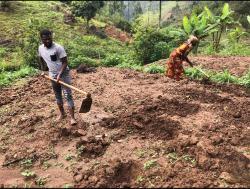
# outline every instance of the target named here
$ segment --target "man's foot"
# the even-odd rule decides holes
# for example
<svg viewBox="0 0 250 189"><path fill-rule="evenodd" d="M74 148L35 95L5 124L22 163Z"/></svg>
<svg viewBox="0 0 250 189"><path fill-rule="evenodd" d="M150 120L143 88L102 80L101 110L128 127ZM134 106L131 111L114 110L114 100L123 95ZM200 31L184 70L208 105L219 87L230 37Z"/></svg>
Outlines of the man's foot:
<svg viewBox="0 0 250 189"><path fill-rule="evenodd" d="M71 118L70 124L72 125L76 125L77 123L77 121L75 119Z"/></svg>
<svg viewBox="0 0 250 189"><path fill-rule="evenodd" d="M63 120L66 116L65 113L63 116L62 114L58 116L57 121L59 121Z"/></svg>

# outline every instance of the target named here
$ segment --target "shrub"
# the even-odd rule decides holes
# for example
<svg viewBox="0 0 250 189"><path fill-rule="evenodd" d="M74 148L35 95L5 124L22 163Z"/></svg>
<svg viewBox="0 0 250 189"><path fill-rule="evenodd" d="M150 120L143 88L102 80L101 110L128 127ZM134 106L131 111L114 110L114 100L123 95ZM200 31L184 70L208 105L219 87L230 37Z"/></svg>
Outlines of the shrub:
<svg viewBox="0 0 250 189"><path fill-rule="evenodd" d="M239 79L239 84L242 85L243 85L250 88L250 69L245 75L240 78Z"/></svg>
<svg viewBox="0 0 250 189"><path fill-rule="evenodd" d="M97 66L97 61L93 59L87 57L81 56L83 55L79 55L76 57L73 56L69 57L69 67L71 68L75 68L79 66L81 64L85 64L91 66Z"/></svg>
<svg viewBox="0 0 250 189"><path fill-rule="evenodd" d="M22 51L23 51L22 56L26 65L31 66L36 68L40 68L37 55L38 47L40 43L40 37L39 33L41 29L48 28L53 28L53 23L51 22L43 21L36 19L31 18L28 22L26 27L27 29L25 32L25 37L22 42L21 40L22 47L21 45Z"/></svg>
<svg viewBox="0 0 250 189"><path fill-rule="evenodd" d="M134 41L133 46L138 57L140 61L141 61L146 64L151 62L156 61L169 55L169 51L167 43L170 39L162 33L152 28L147 28L145 29L140 29L136 32ZM164 53L164 49L165 51L167 53Z"/></svg>
<svg viewBox="0 0 250 189"><path fill-rule="evenodd" d="M237 83L237 77L234 76L230 74L231 73L227 70L222 71L224 72L217 73L211 76L213 77L211 78L212 80L213 81L221 83Z"/></svg>
<svg viewBox="0 0 250 189"><path fill-rule="evenodd" d="M118 54L111 54L109 55L104 59L101 61L101 64L105 66L110 67L115 66L122 63L124 61L124 57Z"/></svg>
<svg viewBox="0 0 250 189"><path fill-rule="evenodd" d="M12 72L4 72L0 73L0 86L6 86L8 85L15 80L21 78L32 75L35 75L37 72L37 70L31 67L24 66L26 67L22 67L20 70Z"/></svg>
<svg viewBox="0 0 250 189"><path fill-rule="evenodd" d="M162 66L154 64L153 64L149 66L147 66L144 70L144 72L153 74L158 73L164 73L165 72L165 68Z"/></svg>

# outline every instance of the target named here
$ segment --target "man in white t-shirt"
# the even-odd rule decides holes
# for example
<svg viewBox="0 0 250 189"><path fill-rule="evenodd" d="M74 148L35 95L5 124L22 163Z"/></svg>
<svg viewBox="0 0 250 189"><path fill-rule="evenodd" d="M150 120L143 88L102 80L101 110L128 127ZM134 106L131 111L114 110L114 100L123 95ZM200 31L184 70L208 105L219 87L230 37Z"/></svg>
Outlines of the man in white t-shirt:
<svg viewBox="0 0 250 189"><path fill-rule="evenodd" d="M38 50L40 59L40 63L45 65L46 64L49 70L49 76L57 80L58 81L56 82L52 81L52 87L55 94L57 104L60 111L60 115L58 119L59 120L61 120L66 117L66 116L63 105L62 91L67 102L70 115L71 119L71 125L75 125L77 123L75 118L74 115L74 102L72 97L72 93L71 89L64 86L59 83L58 84L59 79L68 84L71 84L71 80L70 71L68 66L67 55L63 47L63 46L53 42L52 37L52 32L46 29L45 29L40 32L40 36L43 44L39 46Z"/></svg>

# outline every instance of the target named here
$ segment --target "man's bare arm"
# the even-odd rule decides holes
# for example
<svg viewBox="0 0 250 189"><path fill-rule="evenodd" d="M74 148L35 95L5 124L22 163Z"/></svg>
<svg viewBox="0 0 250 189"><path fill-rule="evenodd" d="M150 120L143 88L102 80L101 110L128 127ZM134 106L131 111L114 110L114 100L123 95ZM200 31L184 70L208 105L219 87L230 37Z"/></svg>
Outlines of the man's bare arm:
<svg viewBox="0 0 250 189"><path fill-rule="evenodd" d="M57 76L57 80L58 82L62 74L66 68L68 64L67 57L62 57L64 58L61 58L62 65L58 75Z"/></svg>
<svg viewBox="0 0 250 189"><path fill-rule="evenodd" d="M48 71L48 69L47 65L42 57L39 56L39 61L40 67L42 71Z"/></svg>

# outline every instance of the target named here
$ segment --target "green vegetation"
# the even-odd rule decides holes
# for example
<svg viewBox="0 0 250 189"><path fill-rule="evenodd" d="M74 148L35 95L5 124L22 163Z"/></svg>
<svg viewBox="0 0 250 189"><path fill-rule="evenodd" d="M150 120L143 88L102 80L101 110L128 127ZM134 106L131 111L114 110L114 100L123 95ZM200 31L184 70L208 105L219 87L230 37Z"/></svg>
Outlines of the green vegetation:
<svg viewBox="0 0 250 189"><path fill-rule="evenodd" d="M33 172L29 170L24 170L26 171L21 172L21 175L28 179L31 178L35 177L36 176L35 172Z"/></svg>
<svg viewBox="0 0 250 189"><path fill-rule="evenodd" d="M39 32L42 28L53 28L54 40L65 47L68 57L70 68L74 68L83 63L92 66L103 66L110 67L115 66L119 68L128 68L149 73L164 73L166 68L154 64L150 64L144 68L143 65L168 57L171 51L185 41L190 34L194 34L202 39L199 44L199 51L198 46L194 49L194 53L210 55L237 55L250 56L250 51L249 46L244 41L249 38L249 32L240 25L235 16L235 12L239 12L243 7L239 10L234 7L234 12L230 7L232 3L222 3L216 8L209 4L204 2L189 9L190 5L185 2L164 2L162 5L162 14L172 11L174 14L177 9L181 11L179 18L174 21L163 22L159 28L158 18L159 12L151 9L152 2L148 2L149 8L143 10L139 2L130 2L128 5L123 2L110 1L106 2L101 1L93 2L63 2L22 1L20 2L10 2L1 4L0 15L0 39L7 41L5 45L0 45L0 86L6 86L20 78L36 74L40 67L37 57L37 50L40 43ZM112 38L106 36L103 28L108 25L114 25L122 30L132 34L132 43L124 43ZM215 74L209 78L215 82L228 82L248 86L248 74L240 78L231 76L229 72L225 71L222 73L208 73ZM200 79L205 76L202 72L196 69L188 68L185 73L190 77L196 79ZM70 24L64 24L64 17L71 9L77 21ZM131 14L132 18L127 20L124 10L127 6L131 6L135 7L135 11ZM91 27L96 28L99 32L91 32ZM245 15L245 21L249 20L249 16ZM8 7L8 10L3 10L3 7ZM190 11L188 15L187 10Z"/></svg>
<svg viewBox="0 0 250 189"><path fill-rule="evenodd" d="M230 74L228 70L226 70L217 73L212 71L203 70L200 68L198 69L194 67L190 67L185 70L185 74L191 78L200 80L203 79L208 79L213 82L224 83L230 83L242 85L246 87L250 87L250 69L244 76L240 77L237 77Z"/></svg>
<svg viewBox="0 0 250 189"><path fill-rule="evenodd" d="M150 160L146 162L145 162L143 167L144 167L145 170L151 169L153 167L157 166L157 161L155 160Z"/></svg>
<svg viewBox="0 0 250 189"><path fill-rule="evenodd" d="M31 76L36 74L37 72L37 70L31 67L24 67L20 69L20 70L12 72L4 72L0 73L0 86L6 86L10 84L17 79L22 78L27 76Z"/></svg>
<svg viewBox="0 0 250 189"><path fill-rule="evenodd" d="M73 12L76 16L78 16L83 17L86 21L87 28L87 32L89 32L89 21L95 16L97 11L104 6L104 2L102 1L86 1L84 2L72 1L71 6L72 4Z"/></svg>

